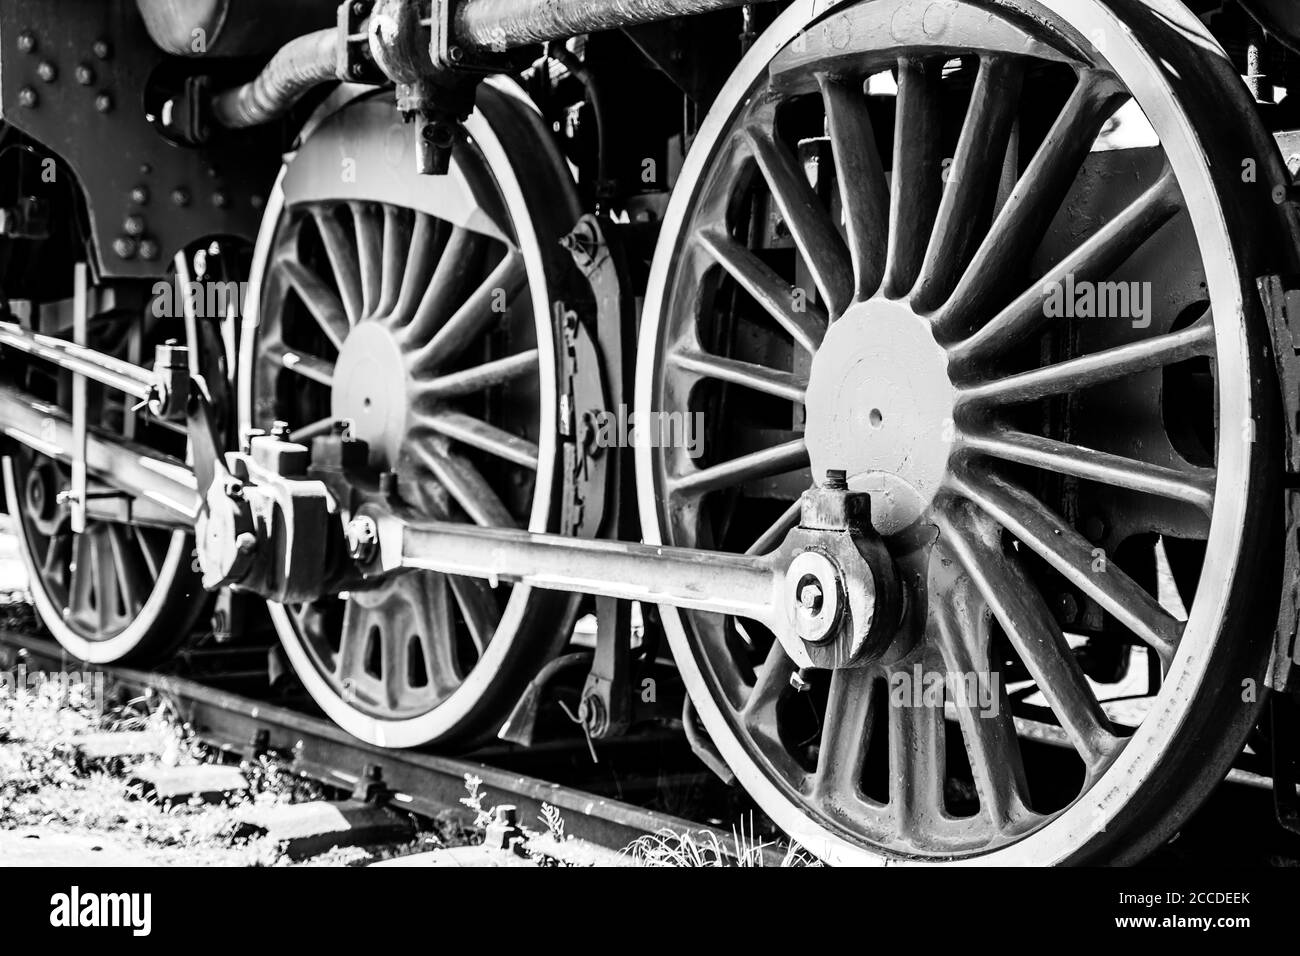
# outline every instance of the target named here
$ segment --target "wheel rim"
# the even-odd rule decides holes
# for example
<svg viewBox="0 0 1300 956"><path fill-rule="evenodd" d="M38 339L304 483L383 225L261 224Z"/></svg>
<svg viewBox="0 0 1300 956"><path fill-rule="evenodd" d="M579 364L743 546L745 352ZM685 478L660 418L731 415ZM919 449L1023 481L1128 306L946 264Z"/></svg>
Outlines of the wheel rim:
<svg viewBox="0 0 1300 956"><path fill-rule="evenodd" d="M1136 39L1100 54L1081 37L1120 35L1114 14L1095 4L1037 3L1033 19L996 4L878 2L843 8L810 27L805 12L787 11L748 56L702 128L669 211L652 272L636 391L639 412L703 410L728 424L701 467L675 449L637 449L643 525L653 541L765 552L797 521L797 507L776 504L831 468L846 468L855 488L873 492L873 516L911 589L912 608L891 653L874 667L835 671L792 705L789 658L753 626L664 608L665 626L701 717L733 769L777 823L826 859L859 862L906 857L1062 861L1098 840L1170 750L1216 645L1247 525L1260 525L1240 504L1266 454L1250 429L1218 429L1216 468L1189 464L1155 424L1135 429L1139 446L1159 431L1164 458L1142 463L1089 453L1026 425L1025 410L1081 388L1102 394L1117 381L1141 377L1158 402L1165 368L1212 356L1218 419L1257 423L1238 255L1218 208L1183 210L1180 190L1213 197L1216 186L1158 67ZM1102 548L1106 577L1094 573L1097 546L1044 504L1029 470L1157 499L1162 534L1208 540L1210 554L1230 556L1201 574L1185 629ZM1148 329L1083 337L1045 370L1006 347L1033 338L1043 323L1044 268L1094 281L1152 266L1148 239L1162 229L1165 242L1199 251L1207 293L1172 295L1184 314L1158 313ZM1078 755L1079 792L1038 810L1030 797L1005 684L995 716L981 719L948 690L946 708L895 705L918 675L965 675L996 689L990 646L1028 673L1057 733ZM1111 727L1046 601L1041 564L1158 658L1166 680L1137 729ZM1072 202L1104 123L1128 93L1140 104L1166 155L1130 171L1143 186L1051 253L1052 220ZM726 389L793 422L804 405L806 428L738 421ZM1036 126L1024 113L1066 69L1079 78ZM785 342L737 349L717 313ZM964 75L972 77L969 105L958 100L956 149L944 148L943 128ZM1007 181L1003 156L1013 135L1029 142L1018 177ZM898 92L864 97L863 83L888 69ZM764 511L745 508L740 482L770 489ZM786 252L762 238L778 218L789 230ZM1125 527L1100 535L1107 547L1138 532L1130 512ZM879 131L889 108L897 123L892 152ZM755 423L767 433L747 446L733 437ZM872 49L870 37L892 37L889 49ZM747 215L766 201L771 220ZM812 709L801 725L789 711Z"/></svg>
<svg viewBox="0 0 1300 956"><path fill-rule="evenodd" d="M253 272L259 294L253 334L244 339L243 427L292 416L295 440L309 441L342 418L371 447L369 470L396 472L399 497L418 514L491 526L549 529L554 519L554 375L549 318L549 260L540 249L538 234L551 234L554 226L528 221L533 212L490 124L476 112L441 188L448 204L422 197L417 208L393 200L392 179L415 196L441 180L413 176L411 156L389 156L388 182L340 193L333 181L292 180L292 162L271 201ZM545 656L566 616L566 603L521 586L495 588L479 580L427 572L406 572L367 589L297 607L271 606L272 615L292 664L317 702L350 733L384 746L411 746L494 729L480 714L513 704L519 657ZM390 105L377 99L355 103L321 126L293 162L329 152L329 137L353 123L394 123ZM493 85L487 94L498 109L525 110L514 92ZM402 142L388 138L385 147L400 152Z"/></svg>

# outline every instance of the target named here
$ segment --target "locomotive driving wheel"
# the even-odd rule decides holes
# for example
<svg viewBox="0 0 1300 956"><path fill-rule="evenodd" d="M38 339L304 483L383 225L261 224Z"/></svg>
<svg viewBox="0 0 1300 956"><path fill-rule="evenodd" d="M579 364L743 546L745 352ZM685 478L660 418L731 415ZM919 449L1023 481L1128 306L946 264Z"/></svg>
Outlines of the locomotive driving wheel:
<svg viewBox="0 0 1300 956"><path fill-rule="evenodd" d="M557 529L561 489L555 441L556 372L549 302L562 263L559 238L578 213L571 183L533 108L515 87L496 80L485 83L446 176L417 176L409 138L386 96L357 99L326 115L287 164L270 203L254 261L255 308L242 340L241 428L268 428L277 419L291 424L293 439L307 443L336 428L368 443L369 459L347 473L357 490L383 490L416 516L542 531ZM463 744L495 731L528 680L565 639L574 602L567 596L438 573L410 571L309 603L270 606L275 625L294 669L318 704L351 734L378 745L404 748L433 742Z"/></svg>
<svg viewBox="0 0 1300 956"><path fill-rule="evenodd" d="M779 642L753 622L663 607L663 620L694 705L725 760L774 822L825 860L846 863L979 861L1053 863L1136 858L1168 837L1226 770L1255 717L1278 591L1278 426L1265 320L1253 284L1283 240L1269 193L1280 177L1274 149L1234 73L1196 19L1179 4L1070 0L1012 2L865 0L810 18L811 5L795 4L758 40L718 99L694 143L664 222L643 319L636 398L639 421L663 414L700 416L703 448L638 446L639 502L647 541L766 554L798 520L798 494L836 469L872 498L872 515L904 582L908 610L886 653L865 666L797 671ZM1260 175L1243 177L1243 150L1251 151Z"/></svg>

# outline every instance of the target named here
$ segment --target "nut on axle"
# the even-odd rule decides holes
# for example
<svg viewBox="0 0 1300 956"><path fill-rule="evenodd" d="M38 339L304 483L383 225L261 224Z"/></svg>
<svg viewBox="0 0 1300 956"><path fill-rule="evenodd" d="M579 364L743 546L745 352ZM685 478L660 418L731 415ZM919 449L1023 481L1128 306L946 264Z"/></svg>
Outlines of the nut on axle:
<svg viewBox="0 0 1300 956"><path fill-rule="evenodd" d="M785 574L784 592L792 627L815 667L838 668L861 666L881 659L889 653L899 629L903 606L902 590L893 561L871 522L871 495L849 489L844 471L829 470L822 486L806 491L801 501L801 522L788 539L794 554Z"/></svg>

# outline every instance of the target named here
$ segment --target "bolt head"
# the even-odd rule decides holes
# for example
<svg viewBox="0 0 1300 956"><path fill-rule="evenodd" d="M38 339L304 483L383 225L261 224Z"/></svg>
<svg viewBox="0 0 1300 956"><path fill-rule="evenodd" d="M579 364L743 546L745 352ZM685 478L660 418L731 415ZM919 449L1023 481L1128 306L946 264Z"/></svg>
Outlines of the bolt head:
<svg viewBox="0 0 1300 956"><path fill-rule="evenodd" d="M19 91L18 98L19 105L29 109L36 108L39 102L39 97L35 89L31 87L24 87Z"/></svg>
<svg viewBox="0 0 1300 956"><path fill-rule="evenodd" d="M804 669L800 669L791 673L789 681L791 686L796 692L801 693L807 692L811 687L811 683L805 674Z"/></svg>
<svg viewBox="0 0 1300 956"><path fill-rule="evenodd" d="M79 85L87 86L92 85L95 81L96 75L94 69L88 64L83 63L76 66L74 70L74 78Z"/></svg>
<svg viewBox="0 0 1300 956"><path fill-rule="evenodd" d="M102 114L106 114L112 111L114 107L114 102L112 96L108 93L101 93L96 96L95 103L96 110Z"/></svg>
<svg viewBox="0 0 1300 956"><path fill-rule="evenodd" d="M174 205L181 207L185 207L189 205L191 201L191 195L188 189L181 187L173 190L171 194L171 199Z"/></svg>
<svg viewBox="0 0 1300 956"><path fill-rule="evenodd" d="M368 562L374 555L378 542L378 529L373 519L367 516L356 517L349 522L345 530L345 535L350 555L356 562Z"/></svg>
<svg viewBox="0 0 1300 956"><path fill-rule="evenodd" d="M58 73L57 66L51 61L46 60L37 65L37 77L43 82L48 83L52 83L57 79Z"/></svg>
<svg viewBox="0 0 1300 956"><path fill-rule="evenodd" d="M820 586L814 583L811 583L804 586L801 590L799 596L800 603L804 608L815 612L820 605L823 599L823 592Z"/></svg>
<svg viewBox="0 0 1300 956"><path fill-rule="evenodd" d="M147 261L154 261L158 259L160 254L160 247L156 241L151 239L142 239L139 245L139 250L141 258Z"/></svg>
<svg viewBox="0 0 1300 956"><path fill-rule="evenodd" d="M111 58L112 54L112 45L107 39L99 39L94 42L92 46L92 51L96 58L103 60L107 60Z"/></svg>
<svg viewBox="0 0 1300 956"><path fill-rule="evenodd" d="M138 251L138 243L133 239L125 236L121 236L114 240L113 245L114 253L120 258L124 260L129 260L134 259Z"/></svg>
<svg viewBox="0 0 1300 956"><path fill-rule="evenodd" d="M147 205L151 197L149 189L143 185L136 185L131 192L131 198L132 202L138 205Z"/></svg>
<svg viewBox="0 0 1300 956"><path fill-rule="evenodd" d="M128 235L134 237L138 237L143 234L145 227L145 221L143 217L138 215L128 215L123 223L123 231Z"/></svg>
<svg viewBox="0 0 1300 956"><path fill-rule="evenodd" d="M37 47L37 39L34 33L30 31L22 31L17 38L17 46L20 52L27 54L34 52Z"/></svg>

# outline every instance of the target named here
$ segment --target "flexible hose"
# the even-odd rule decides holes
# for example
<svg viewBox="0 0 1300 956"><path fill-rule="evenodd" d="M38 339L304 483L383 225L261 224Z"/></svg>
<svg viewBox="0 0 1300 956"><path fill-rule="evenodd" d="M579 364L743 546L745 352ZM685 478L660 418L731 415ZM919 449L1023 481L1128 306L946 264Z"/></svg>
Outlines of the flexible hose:
<svg viewBox="0 0 1300 956"><path fill-rule="evenodd" d="M229 128L243 128L262 124L282 115L313 87L337 77L337 29L329 28L299 37L282 47L254 80L214 96L212 103L213 115L216 123Z"/></svg>

